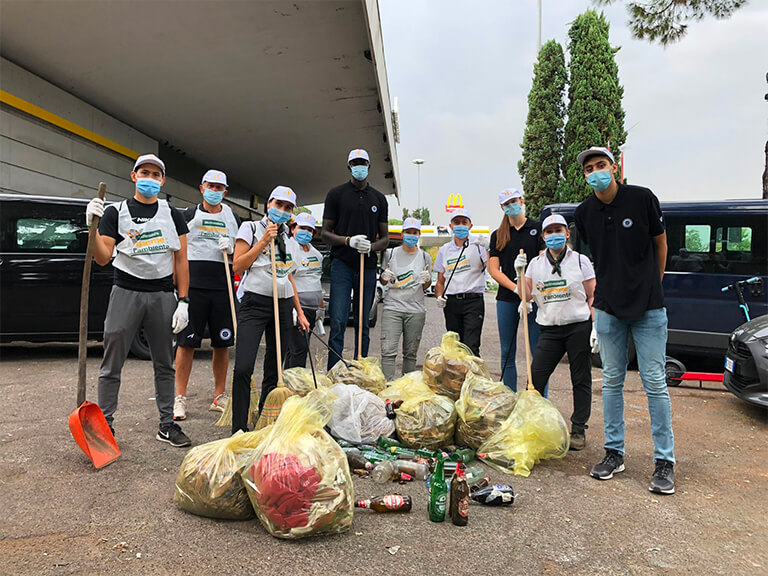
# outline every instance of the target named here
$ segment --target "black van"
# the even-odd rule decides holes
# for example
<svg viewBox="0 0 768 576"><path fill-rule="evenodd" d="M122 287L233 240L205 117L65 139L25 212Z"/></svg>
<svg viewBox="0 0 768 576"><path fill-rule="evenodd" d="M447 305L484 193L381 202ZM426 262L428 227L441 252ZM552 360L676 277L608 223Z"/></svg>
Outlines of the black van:
<svg viewBox="0 0 768 576"><path fill-rule="evenodd" d="M720 290L725 286L735 281L757 276L762 277L764 285L768 286L768 200L730 200L714 202L662 202L661 207L666 221L668 252L663 285L669 324L667 350L668 354L725 355L731 332L744 321L733 293ZM546 206L542 211L542 219L554 212L563 215L570 224L571 244L578 251L590 256L589 247L582 242L573 223L573 217L577 204L556 204ZM752 318L768 314L768 299L762 297L749 301Z"/></svg>
<svg viewBox="0 0 768 576"><path fill-rule="evenodd" d="M0 193L0 342L24 341L35 342L77 342L79 333L79 303L88 231L85 222L85 210L88 200ZM93 262L89 302L88 339L103 340L103 326L113 280L113 269L111 263L103 267ZM144 359L149 359L148 346L140 330L130 348L134 355Z"/></svg>

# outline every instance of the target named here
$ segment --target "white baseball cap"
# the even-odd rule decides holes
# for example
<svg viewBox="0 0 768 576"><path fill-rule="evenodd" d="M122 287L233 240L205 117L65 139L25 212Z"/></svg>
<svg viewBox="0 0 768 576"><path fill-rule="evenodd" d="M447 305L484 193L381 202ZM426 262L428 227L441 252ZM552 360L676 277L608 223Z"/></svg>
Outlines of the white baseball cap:
<svg viewBox="0 0 768 576"><path fill-rule="evenodd" d="M282 186L278 186L273 189L268 199L268 202L274 199L284 200L291 202L295 207L297 204L296 195L292 189L288 187Z"/></svg>
<svg viewBox="0 0 768 576"><path fill-rule="evenodd" d="M404 221L402 225L402 230L411 229L416 229L421 230L421 221L417 219L412 217L407 217Z"/></svg>
<svg viewBox="0 0 768 576"><path fill-rule="evenodd" d="M297 215L296 215L294 220L296 225L302 227L310 227L315 230L316 226L316 221L313 215L309 213L302 213Z"/></svg>
<svg viewBox="0 0 768 576"><path fill-rule="evenodd" d="M137 169L137 168L144 164L150 164L154 165L158 167L162 170L163 176L165 176L165 166L163 162L156 155L152 154L146 154L138 157L135 162L133 169L134 173Z"/></svg>
<svg viewBox="0 0 768 576"><path fill-rule="evenodd" d="M465 208L458 208L453 211L453 212L451 216L451 222L456 218L461 216L465 217L471 221L472 219L469 211Z"/></svg>
<svg viewBox="0 0 768 576"><path fill-rule="evenodd" d="M220 171L214 170L208 170L204 175L200 184L204 184L205 182L223 184L226 188L227 184L227 178L225 173Z"/></svg>
<svg viewBox="0 0 768 576"><path fill-rule="evenodd" d="M522 198L523 196L522 192L514 188L508 188L501 191L498 196L500 206L503 205L507 202L512 199L518 198Z"/></svg>
<svg viewBox="0 0 768 576"><path fill-rule="evenodd" d="M577 161L583 166L585 160L589 157L597 155L604 156L608 157L612 163L616 163L614 157L609 149L604 147L599 147L593 146L579 153L577 157Z"/></svg>
<svg viewBox="0 0 768 576"><path fill-rule="evenodd" d="M354 159L361 158L369 162L370 165L370 160L369 155L367 151L363 149L355 149L349 152L348 159L348 164Z"/></svg>
<svg viewBox="0 0 768 576"><path fill-rule="evenodd" d="M567 229L567 223L565 219L562 215L558 214L553 214L544 219L542 223L542 233L548 227L552 225L559 224L565 226Z"/></svg>

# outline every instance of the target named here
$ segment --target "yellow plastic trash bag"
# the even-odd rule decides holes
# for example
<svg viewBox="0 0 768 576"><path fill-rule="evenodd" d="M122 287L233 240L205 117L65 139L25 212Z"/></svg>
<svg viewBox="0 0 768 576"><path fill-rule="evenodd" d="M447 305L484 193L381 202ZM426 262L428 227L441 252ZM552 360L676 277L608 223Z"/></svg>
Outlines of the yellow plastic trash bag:
<svg viewBox="0 0 768 576"><path fill-rule="evenodd" d="M427 385L438 394L446 396L454 401L458 399L465 378L468 373L473 373L490 379L490 374L484 361L473 355L471 350L467 346L460 342L458 334L454 332L447 332L442 336L441 346L430 349L425 358L423 369L424 380Z"/></svg>
<svg viewBox="0 0 768 576"><path fill-rule="evenodd" d="M500 428L512 411L517 401L517 395L501 382L497 382L470 372L466 377L462 387L460 396L456 403L457 418L456 439L456 444L469 446L476 449Z"/></svg>
<svg viewBox="0 0 768 576"><path fill-rule="evenodd" d="M398 435L402 443L408 447L433 450L453 443L456 415L454 403L450 398L436 394L426 387L422 393L409 396L400 407L395 410L395 424Z"/></svg>
<svg viewBox="0 0 768 576"><path fill-rule="evenodd" d="M375 357L367 357L360 360L356 360L346 361L349 367L345 366L343 362L336 363L333 368L329 371L328 375L334 384L354 384L367 391L377 394L386 387L386 380L383 374L380 361Z"/></svg>
<svg viewBox="0 0 768 576"><path fill-rule="evenodd" d="M269 427L258 431L245 433L239 431L230 437L197 446L189 450L184 458L177 475L173 500L183 509L197 515L222 519L247 519L255 515L240 475L242 469L271 429Z"/></svg>
<svg viewBox="0 0 768 576"><path fill-rule="evenodd" d="M405 400L409 397L419 395L428 394L432 390L423 382L423 373L419 371L415 371L405 374L399 378L388 383L386 388L379 392L378 396L384 400L388 400L392 403Z"/></svg>
<svg viewBox="0 0 768 576"><path fill-rule="evenodd" d="M283 380L286 387L295 395L304 396L316 387L311 369L303 367L294 367L283 371ZM327 388L333 385L331 380L324 374L316 372L317 386Z"/></svg>
<svg viewBox="0 0 768 576"><path fill-rule="evenodd" d="M241 475L252 505L263 525L273 536L285 539L295 539L322 534L340 533L348 530L352 523L354 506L354 489L345 453L324 429L331 417L335 397L326 389L317 389L303 397L292 396L287 399L271 431L250 459Z"/></svg>
<svg viewBox="0 0 768 576"><path fill-rule="evenodd" d="M565 457L568 453L570 438L566 423L559 411L550 401L544 398L536 390L524 390L518 394L518 400L511 414L498 431L478 448L478 457L491 466L504 472L527 477L535 464L544 459Z"/></svg>

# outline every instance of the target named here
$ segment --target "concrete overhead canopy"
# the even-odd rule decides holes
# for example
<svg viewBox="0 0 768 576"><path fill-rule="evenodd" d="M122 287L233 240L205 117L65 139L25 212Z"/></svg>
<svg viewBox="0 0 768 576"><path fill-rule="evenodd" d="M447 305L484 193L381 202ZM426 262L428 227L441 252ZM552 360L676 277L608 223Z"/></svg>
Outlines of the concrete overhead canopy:
<svg viewBox="0 0 768 576"><path fill-rule="evenodd" d="M370 183L385 194L398 194L398 173L377 0L338 1L252 2L215 1L161 2L124 1L72 2L27 0L3 2L0 24L0 48L4 57L204 166L222 170L262 201L276 184L294 187L301 205L322 202L328 189L349 179L346 162L349 149L366 148L371 156Z"/></svg>

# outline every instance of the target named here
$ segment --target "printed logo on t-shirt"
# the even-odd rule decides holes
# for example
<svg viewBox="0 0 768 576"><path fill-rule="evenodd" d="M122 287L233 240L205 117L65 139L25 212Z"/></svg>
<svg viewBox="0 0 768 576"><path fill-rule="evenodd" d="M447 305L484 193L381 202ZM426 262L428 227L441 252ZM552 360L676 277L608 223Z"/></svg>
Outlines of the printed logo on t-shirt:
<svg viewBox="0 0 768 576"><path fill-rule="evenodd" d="M373 205L371 208L372 212L376 213L378 209L376 205Z"/></svg>
<svg viewBox="0 0 768 576"><path fill-rule="evenodd" d="M226 223L220 220L210 219L203 219L199 229L198 238L213 239L217 240L222 235L227 236L228 234Z"/></svg>
<svg viewBox="0 0 768 576"><path fill-rule="evenodd" d="M633 224L633 223L632 219L628 218L627 218L622 221L622 226L625 228L630 228Z"/></svg>
<svg viewBox="0 0 768 576"><path fill-rule="evenodd" d="M300 263L301 267L306 270L307 273L316 274L322 274L322 264L320 260L315 256L309 256L301 258Z"/></svg>
<svg viewBox="0 0 768 576"><path fill-rule="evenodd" d="M535 284L542 297L542 303L546 304L554 302L560 302L569 301L571 298L571 293L566 279L559 279L561 280L539 281Z"/></svg>
<svg viewBox="0 0 768 576"><path fill-rule="evenodd" d="M413 283L414 279L414 275L412 270L409 270L404 273L399 275L396 277L395 288L405 288L409 286Z"/></svg>
<svg viewBox="0 0 768 576"><path fill-rule="evenodd" d="M132 230L127 234L133 243L132 252L134 255L164 252L170 249L170 246L165 239L161 230L154 230L136 234L136 231Z"/></svg>
<svg viewBox="0 0 768 576"><path fill-rule="evenodd" d="M537 235L538 232L537 229L531 229L530 231L530 235L533 236Z"/></svg>
<svg viewBox="0 0 768 576"><path fill-rule="evenodd" d="M468 260L466 255L462 255L460 262L458 258L452 258L447 259L446 264L446 273L454 269L455 267L455 273L460 273L465 271L470 270L471 266Z"/></svg>
<svg viewBox="0 0 768 576"><path fill-rule="evenodd" d="M292 256L290 252L286 252L285 260L281 259L279 254L276 255L276 271L278 278L282 278L287 276L290 272L293 264Z"/></svg>

